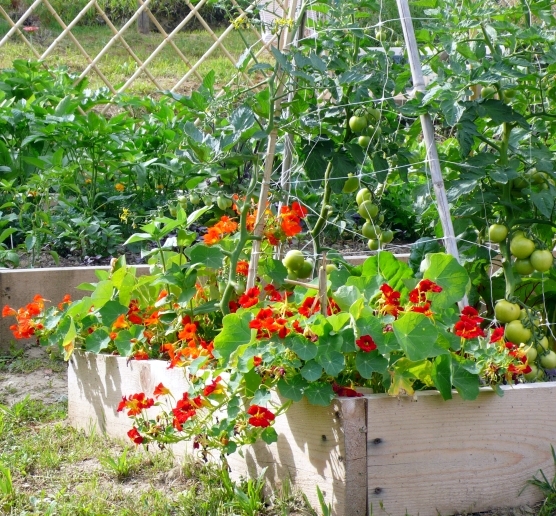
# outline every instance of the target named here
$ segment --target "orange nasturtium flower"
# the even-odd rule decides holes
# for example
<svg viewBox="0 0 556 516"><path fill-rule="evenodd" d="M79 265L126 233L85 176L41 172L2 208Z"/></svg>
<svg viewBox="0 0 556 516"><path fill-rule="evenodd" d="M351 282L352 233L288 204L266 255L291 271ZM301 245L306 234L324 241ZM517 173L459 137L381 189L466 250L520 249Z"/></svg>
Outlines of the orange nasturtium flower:
<svg viewBox="0 0 556 516"><path fill-rule="evenodd" d="M160 382L155 388L153 394L155 398L161 397L159 396L171 395L171 391Z"/></svg>

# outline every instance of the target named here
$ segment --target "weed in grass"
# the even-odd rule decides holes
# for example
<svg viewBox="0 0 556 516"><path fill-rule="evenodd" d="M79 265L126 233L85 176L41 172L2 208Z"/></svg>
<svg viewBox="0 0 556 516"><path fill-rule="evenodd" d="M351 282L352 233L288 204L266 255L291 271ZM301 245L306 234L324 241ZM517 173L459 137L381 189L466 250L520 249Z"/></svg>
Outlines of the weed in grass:
<svg viewBox="0 0 556 516"><path fill-rule="evenodd" d="M548 479L543 470L539 470L540 478L536 475L526 483L539 488L546 497L544 502L540 509L538 516L553 516L556 512L556 471L551 481ZM554 464L556 468L556 453L553 446L551 444L551 450Z"/></svg>
<svg viewBox="0 0 556 516"><path fill-rule="evenodd" d="M119 456L114 457L107 455L100 458L100 463L107 469L117 477L117 479L121 481L127 479L138 467L141 461L137 456L128 457L129 448L125 448Z"/></svg>

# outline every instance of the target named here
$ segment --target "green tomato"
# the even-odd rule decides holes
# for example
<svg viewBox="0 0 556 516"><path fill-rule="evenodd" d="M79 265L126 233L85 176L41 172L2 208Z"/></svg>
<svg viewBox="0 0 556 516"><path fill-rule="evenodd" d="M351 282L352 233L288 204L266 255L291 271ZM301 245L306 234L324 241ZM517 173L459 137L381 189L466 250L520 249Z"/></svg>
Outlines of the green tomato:
<svg viewBox="0 0 556 516"><path fill-rule="evenodd" d="M513 99L516 95L516 90L514 89L504 89L503 94L506 101Z"/></svg>
<svg viewBox="0 0 556 516"><path fill-rule="evenodd" d="M217 203L218 207L222 210L225 210L231 207L233 203L232 204L232 200L226 197L222 196L218 196L217 199Z"/></svg>
<svg viewBox="0 0 556 516"><path fill-rule="evenodd" d="M379 239L382 244L387 244L391 243L394 237L394 232L391 230L384 230L380 235Z"/></svg>
<svg viewBox="0 0 556 516"><path fill-rule="evenodd" d="M371 198L371 192L366 188L361 188L356 195L356 201L359 207L364 201L372 199Z"/></svg>
<svg viewBox="0 0 556 516"><path fill-rule="evenodd" d="M525 237L519 236L515 236L510 243L510 251L516 258L523 259L528 258L532 254L535 249L535 243L531 240Z"/></svg>
<svg viewBox="0 0 556 516"><path fill-rule="evenodd" d="M302 279L306 279L310 277L311 276L313 271L314 265L311 261L307 260L305 260L303 264L300 268L300 269L296 271L297 273L298 278Z"/></svg>
<svg viewBox="0 0 556 516"><path fill-rule="evenodd" d="M368 108L367 109L367 119L369 123L380 121L379 120L381 116L381 113L379 109L372 107Z"/></svg>
<svg viewBox="0 0 556 516"><path fill-rule="evenodd" d="M501 300L496 303L494 311L497 320L502 323L509 323L520 318L520 308L518 304L512 303L506 300Z"/></svg>
<svg viewBox="0 0 556 516"><path fill-rule="evenodd" d="M325 270L326 268L326 273L329 274L333 272L338 270L337 266L335 264L329 263L328 265L327 263Z"/></svg>
<svg viewBox="0 0 556 516"><path fill-rule="evenodd" d="M282 261L283 265L288 269L295 272L299 271L304 264L305 260L303 253L299 250L289 250L286 254Z"/></svg>
<svg viewBox="0 0 556 516"><path fill-rule="evenodd" d="M388 32L383 28L377 28L375 31L375 38L379 41L386 41L388 38Z"/></svg>
<svg viewBox="0 0 556 516"><path fill-rule="evenodd" d="M364 116L353 115L349 120L349 126L352 131L356 133L364 131L367 127L367 118Z"/></svg>
<svg viewBox="0 0 556 516"><path fill-rule="evenodd" d="M513 320L506 325L505 330L505 338L509 341L515 344L525 343L529 341L532 337L532 333L529 329L524 327L520 320Z"/></svg>
<svg viewBox="0 0 556 516"><path fill-rule="evenodd" d="M505 225L499 224L492 224L488 230L489 240L494 243L499 243L505 240L508 234L508 229Z"/></svg>
<svg viewBox="0 0 556 516"><path fill-rule="evenodd" d="M539 344L545 351L549 349L549 339L545 336L543 336L541 340L540 338Z"/></svg>
<svg viewBox="0 0 556 516"><path fill-rule="evenodd" d="M379 212L379 207L370 200L366 200L358 207L358 212L361 216L367 220L371 220L377 216Z"/></svg>
<svg viewBox="0 0 556 516"><path fill-rule="evenodd" d="M481 96L486 99L492 98L497 92L496 88L493 86L488 85L482 88L481 92Z"/></svg>
<svg viewBox="0 0 556 516"><path fill-rule="evenodd" d="M344 193L352 193L359 189L360 184L359 183L359 178L354 176L350 173L349 175L348 173L348 178L344 184L342 191Z"/></svg>
<svg viewBox="0 0 556 516"><path fill-rule="evenodd" d="M556 368L556 353L551 350L547 353L542 355L540 359L540 362L543 368L548 369L552 369Z"/></svg>
<svg viewBox="0 0 556 516"><path fill-rule="evenodd" d="M200 196L196 193L191 193L189 196L189 202L194 205L198 205L199 204L201 200Z"/></svg>
<svg viewBox="0 0 556 516"><path fill-rule="evenodd" d="M552 268L554 259L552 253L548 250L538 250L533 251L529 259L531 264L533 268L539 272L546 272Z"/></svg>
<svg viewBox="0 0 556 516"><path fill-rule="evenodd" d="M178 203L183 207L185 207L187 204L188 199L187 198L185 195L179 195L177 198Z"/></svg>
<svg viewBox="0 0 556 516"><path fill-rule="evenodd" d="M368 147L371 141L371 140L370 136L364 135L362 135L358 137L358 143L361 147L366 148Z"/></svg>
<svg viewBox="0 0 556 516"><path fill-rule="evenodd" d="M532 274L535 270L529 259L516 259L513 265L515 271L519 274L525 276Z"/></svg>
<svg viewBox="0 0 556 516"><path fill-rule="evenodd" d="M534 381L537 379L539 372L537 366L534 364L530 364L531 370L530 372L523 375L526 380L530 382Z"/></svg>
<svg viewBox="0 0 556 516"><path fill-rule="evenodd" d="M296 271L290 270L292 269L287 269L288 272L287 279L293 280L297 280L298 279L298 275L297 275Z"/></svg>
<svg viewBox="0 0 556 516"><path fill-rule="evenodd" d="M369 221L368 221L363 224L362 229L361 231L363 236L368 239L377 239L380 234L380 228L376 225Z"/></svg>
<svg viewBox="0 0 556 516"><path fill-rule="evenodd" d="M521 345L523 346L519 346L524 350L527 357L528 364L532 364L536 359L538 355L538 353L536 349L533 345Z"/></svg>
<svg viewBox="0 0 556 516"><path fill-rule="evenodd" d="M369 239L368 242L368 248L372 251L376 251L380 248L380 244L379 240L375 239Z"/></svg>

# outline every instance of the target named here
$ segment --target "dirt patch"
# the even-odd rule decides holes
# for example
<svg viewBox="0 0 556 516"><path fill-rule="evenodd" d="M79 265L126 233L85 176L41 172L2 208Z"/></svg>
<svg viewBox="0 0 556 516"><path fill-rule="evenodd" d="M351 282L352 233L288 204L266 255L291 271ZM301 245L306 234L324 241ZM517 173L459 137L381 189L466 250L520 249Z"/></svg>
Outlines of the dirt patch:
<svg viewBox="0 0 556 516"><path fill-rule="evenodd" d="M58 359L52 360L43 348L33 347L24 350L22 354L15 357L8 357L3 362L0 371L0 404L10 406L28 397L32 399L38 399L46 403L67 402L67 364Z"/></svg>

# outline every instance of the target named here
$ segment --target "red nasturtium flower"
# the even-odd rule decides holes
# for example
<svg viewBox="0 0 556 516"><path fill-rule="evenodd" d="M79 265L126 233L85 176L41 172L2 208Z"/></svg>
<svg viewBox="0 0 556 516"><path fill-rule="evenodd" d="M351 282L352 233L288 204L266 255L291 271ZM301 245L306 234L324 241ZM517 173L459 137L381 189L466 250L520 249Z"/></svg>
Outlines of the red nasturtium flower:
<svg viewBox="0 0 556 516"><path fill-rule="evenodd" d="M206 398L212 394L220 394L222 391L222 387L220 384L221 380L222 380L221 376L217 376L210 384L207 384L203 390L203 394Z"/></svg>
<svg viewBox="0 0 556 516"><path fill-rule="evenodd" d="M335 394L340 397L362 397L363 395L364 394L360 393L353 389L348 387L342 386L339 385L334 382L332 385L332 388Z"/></svg>
<svg viewBox="0 0 556 516"><path fill-rule="evenodd" d="M147 360L150 358L148 354L145 350L138 350L133 354L133 358L136 360Z"/></svg>
<svg viewBox="0 0 556 516"><path fill-rule="evenodd" d="M251 416L248 420L249 424L256 427L261 427L265 428L270 426L272 422L275 418L275 415L269 410L264 407L257 405L251 405L247 411L247 414Z"/></svg>
<svg viewBox="0 0 556 516"><path fill-rule="evenodd" d="M117 408L117 411L120 412L127 409L128 410L127 415L130 417L135 416L140 414L142 410L150 408L154 405L154 399L145 397L147 396L143 393L132 394L128 399L126 396L123 396Z"/></svg>
<svg viewBox="0 0 556 516"><path fill-rule="evenodd" d="M423 303L427 301L426 292L432 292L437 293L442 292L442 288L440 286L428 279L424 279L419 282L416 288L412 290L409 294L409 298L410 302L415 303Z"/></svg>
<svg viewBox="0 0 556 516"><path fill-rule="evenodd" d="M401 293L392 289L388 284L384 284L378 289L381 291L382 295L378 302L379 307L378 312L383 315L391 315L397 318L400 311L404 310L400 305L400 301Z"/></svg>
<svg viewBox="0 0 556 516"><path fill-rule="evenodd" d="M249 323L249 327L253 329L257 329L257 338L260 339L269 338L275 333L281 338L285 338L289 332L289 330L286 326L287 320L274 314L271 308L261 308L255 318Z"/></svg>
<svg viewBox="0 0 556 516"><path fill-rule="evenodd" d="M497 327L492 333L490 339L490 343L495 343L500 341L504 339L504 327Z"/></svg>
<svg viewBox="0 0 556 516"><path fill-rule="evenodd" d="M136 427L132 427L127 433L128 437L137 445L141 445L144 440L145 439L141 436Z"/></svg>
<svg viewBox="0 0 556 516"><path fill-rule="evenodd" d="M244 308L248 308L254 306L259 303L260 289L257 287L252 287L246 292L238 299L239 305Z"/></svg>
<svg viewBox="0 0 556 516"><path fill-rule="evenodd" d="M370 352L378 348L374 341L370 335L363 335L358 339L356 340L356 344L362 351L366 352Z"/></svg>
<svg viewBox="0 0 556 516"><path fill-rule="evenodd" d="M467 306L462 310L459 321L454 326L454 330L455 334L465 339L470 339L478 337L485 337L484 331L480 326L484 318L479 317L476 309L470 306Z"/></svg>
<svg viewBox="0 0 556 516"><path fill-rule="evenodd" d="M174 416L173 425L176 430L181 431L185 422L196 415L196 410L202 406L202 401L200 397L197 397L193 399L189 399L189 395L187 392L183 394L182 399L178 400L176 407L172 411Z"/></svg>

